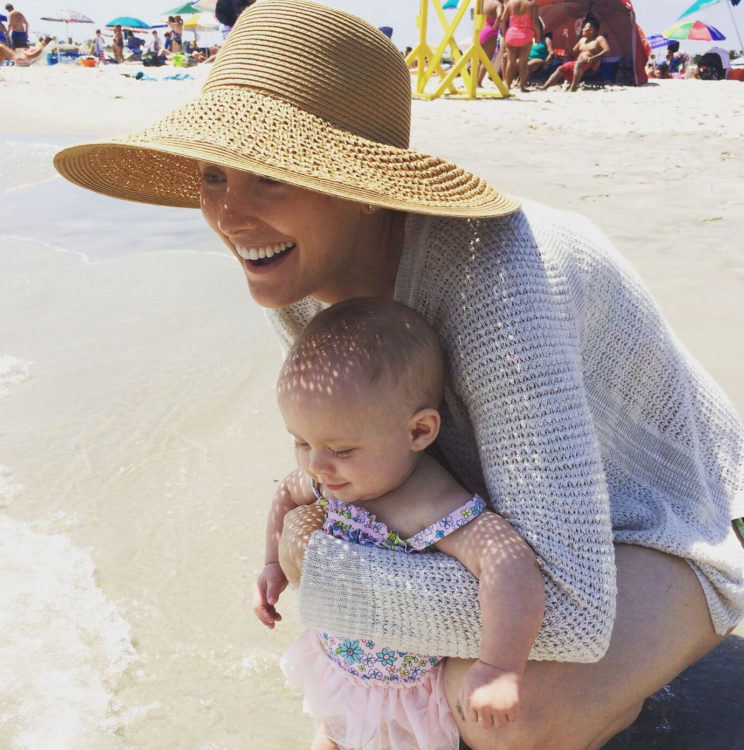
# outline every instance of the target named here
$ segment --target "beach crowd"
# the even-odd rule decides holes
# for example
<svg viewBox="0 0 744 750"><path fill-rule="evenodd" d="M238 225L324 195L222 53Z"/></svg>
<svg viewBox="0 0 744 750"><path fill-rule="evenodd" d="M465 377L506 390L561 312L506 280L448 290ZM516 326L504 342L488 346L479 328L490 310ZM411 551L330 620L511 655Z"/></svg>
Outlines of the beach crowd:
<svg viewBox="0 0 744 750"><path fill-rule="evenodd" d="M495 72L508 89L517 84L522 92L529 87L545 90L560 84L573 93L581 86L615 83L645 83L618 69L618 60L600 19L590 11L585 17L575 19L573 36L563 27L554 39L554 31L547 27L535 0L484 0L482 7L486 20L479 41ZM26 66L46 56L48 64L74 60L91 67L107 64L136 63L149 67L170 64L177 67L188 67L213 60L222 43L200 45L196 32L193 40L184 39L184 19L180 14L168 15L166 24L146 29L127 28L119 24L96 30L93 38L77 45L70 39L51 48L52 37L42 37L32 46L29 41L29 26L24 14L9 3L4 7L8 13L7 28L0 17L0 63ZM683 78L723 79L729 77L738 79L740 71L732 70L727 52L717 46L694 59L680 50L679 40L668 43L665 58L657 63L644 37L643 44L646 56L645 75L648 79ZM257 0L219 0L214 11L226 34L241 12ZM403 52L410 68L415 69L421 62L411 46ZM484 63L478 62L477 85L482 88L488 71Z"/></svg>

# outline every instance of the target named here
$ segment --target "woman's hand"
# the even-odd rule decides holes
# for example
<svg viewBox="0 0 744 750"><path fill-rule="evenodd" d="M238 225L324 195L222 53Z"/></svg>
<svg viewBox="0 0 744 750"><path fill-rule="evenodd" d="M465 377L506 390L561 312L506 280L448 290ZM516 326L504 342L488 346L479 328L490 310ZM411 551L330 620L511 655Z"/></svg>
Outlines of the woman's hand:
<svg viewBox="0 0 744 750"><path fill-rule="evenodd" d="M289 582L295 589L299 588L304 556L311 534L322 527L323 511L317 504L298 506L286 514L279 544L279 560L281 568Z"/></svg>

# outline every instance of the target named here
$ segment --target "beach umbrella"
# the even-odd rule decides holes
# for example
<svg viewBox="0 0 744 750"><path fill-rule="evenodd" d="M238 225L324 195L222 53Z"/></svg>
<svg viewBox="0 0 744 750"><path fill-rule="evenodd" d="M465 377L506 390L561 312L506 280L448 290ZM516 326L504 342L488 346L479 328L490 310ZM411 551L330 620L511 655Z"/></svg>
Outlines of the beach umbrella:
<svg viewBox="0 0 744 750"><path fill-rule="evenodd" d="M133 17L125 17L117 17L106 24L106 28L112 28L117 25L123 26L121 28L134 29L148 29L152 27L140 19Z"/></svg>
<svg viewBox="0 0 744 750"><path fill-rule="evenodd" d="M193 3L188 2L179 6L166 11L162 11L162 15L167 16L194 14L199 13L200 9L195 7Z"/></svg>
<svg viewBox="0 0 744 750"><path fill-rule="evenodd" d="M194 31L216 31L220 29L220 23L216 17L212 14L207 12L200 12L192 15L184 21L184 29L188 29Z"/></svg>
<svg viewBox="0 0 744 750"><path fill-rule="evenodd" d="M726 37L717 29L700 21L691 21L674 25L663 32L663 35L669 39L685 41L713 41L724 40Z"/></svg>
<svg viewBox="0 0 744 750"><path fill-rule="evenodd" d="M93 25L94 21L85 15L73 10L61 9L52 11L41 17L41 20L65 23L65 39L69 38L68 27L68 23L89 23Z"/></svg>
<svg viewBox="0 0 744 750"><path fill-rule="evenodd" d="M661 47L665 47L669 44L671 40L660 34L657 34L646 37L651 49L657 49Z"/></svg>
<svg viewBox="0 0 744 750"><path fill-rule="evenodd" d="M194 3L194 7L201 11L215 12L217 0L199 0Z"/></svg>
<svg viewBox="0 0 744 750"><path fill-rule="evenodd" d="M678 18L678 20L697 12L712 5L717 4L723 1L728 2L732 5L735 6L739 4L740 0L696 0L696 2L684 11Z"/></svg>

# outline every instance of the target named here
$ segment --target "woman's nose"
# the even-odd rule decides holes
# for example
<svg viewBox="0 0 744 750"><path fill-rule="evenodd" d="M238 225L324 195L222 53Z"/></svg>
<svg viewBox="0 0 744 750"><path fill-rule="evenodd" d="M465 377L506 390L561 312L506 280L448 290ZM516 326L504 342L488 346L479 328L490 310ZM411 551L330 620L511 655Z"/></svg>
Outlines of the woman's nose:
<svg viewBox="0 0 744 750"><path fill-rule="evenodd" d="M257 213L257 206L250 186L244 184L228 181L227 187L220 200L219 212L217 219L218 227L223 234L230 235L246 230L256 229L261 223Z"/></svg>

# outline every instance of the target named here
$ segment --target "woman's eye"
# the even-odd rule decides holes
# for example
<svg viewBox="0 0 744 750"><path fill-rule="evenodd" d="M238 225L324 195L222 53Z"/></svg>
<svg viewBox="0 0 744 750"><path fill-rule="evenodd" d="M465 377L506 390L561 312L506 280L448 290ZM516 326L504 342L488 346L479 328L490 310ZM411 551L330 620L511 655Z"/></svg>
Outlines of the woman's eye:
<svg viewBox="0 0 744 750"><path fill-rule="evenodd" d="M217 172L202 172L202 181L208 184L214 184L222 181L224 178L222 174Z"/></svg>
<svg viewBox="0 0 744 750"><path fill-rule="evenodd" d="M260 182L267 185L279 185L283 184L281 181L273 179L268 177L262 176L260 176L259 179Z"/></svg>

